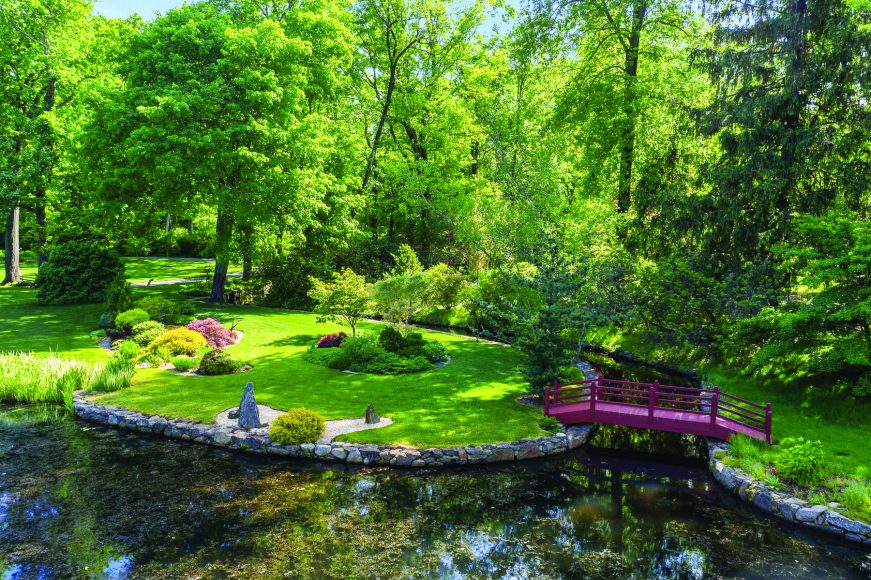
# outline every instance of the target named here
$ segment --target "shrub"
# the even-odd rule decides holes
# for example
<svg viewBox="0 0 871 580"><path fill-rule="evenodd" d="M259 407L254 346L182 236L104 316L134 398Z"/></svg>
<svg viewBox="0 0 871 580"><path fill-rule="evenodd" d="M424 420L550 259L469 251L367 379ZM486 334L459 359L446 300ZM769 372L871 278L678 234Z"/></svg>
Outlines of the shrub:
<svg viewBox="0 0 871 580"><path fill-rule="evenodd" d="M373 335L365 335L357 337L349 337L343 342L341 347L344 355L349 360L351 364L364 364L374 359L383 352L378 342Z"/></svg>
<svg viewBox="0 0 871 580"><path fill-rule="evenodd" d="M139 307L119 313L115 318L115 326L126 333L130 333L133 326L149 320L149 313Z"/></svg>
<svg viewBox="0 0 871 580"><path fill-rule="evenodd" d="M853 481L844 488L841 494L841 503L853 512L871 512L871 485L865 483L860 481Z"/></svg>
<svg viewBox="0 0 871 580"><path fill-rule="evenodd" d="M119 346L115 354L115 355L126 361L134 363L139 353L140 347L134 340L124 340Z"/></svg>
<svg viewBox="0 0 871 580"><path fill-rule="evenodd" d="M379 342L384 350L395 353L405 347L405 339L401 333L393 326L386 326L381 332L379 336Z"/></svg>
<svg viewBox="0 0 871 580"><path fill-rule="evenodd" d="M817 441L806 441L802 438L793 439L789 438L783 441L774 463L778 473L783 478L791 480L800 485L807 486L817 483L823 476L822 469L824 465L824 454L821 442Z"/></svg>
<svg viewBox="0 0 871 580"><path fill-rule="evenodd" d="M341 348L325 349L312 347L303 354L303 360L312 364L316 364L321 366L330 367L330 364L333 359L339 357L343 354Z"/></svg>
<svg viewBox="0 0 871 580"><path fill-rule="evenodd" d="M235 343L236 337L235 333L231 330L226 328L219 322L211 317L204 319L196 319L190 322L187 326L188 329L198 332L203 335L208 345L214 348L221 349Z"/></svg>
<svg viewBox="0 0 871 580"><path fill-rule="evenodd" d="M232 358L230 354L225 351L218 349L210 351L203 356L199 366L199 374L211 376L232 374L236 372L243 366L240 362Z"/></svg>
<svg viewBox="0 0 871 580"><path fill-rule="evenodd" d="M551 416L543 416L539 418L538 423L539 426L542 430L553 433L557 432L562 431L562 424L558 420Z"/></svg>
<svg viewBox="0 0 871 580"><path fill-rule="evenodd" d="M304 443L315 443L325 429L325 420L320 414L305 408L295 408L290 410L285 414L280 416L271 423L269 435L271 440L277 443L287 445L296 445Z"/></svg>
<svg viewBox="0 0 871 580"><path fill-rule="evenodd" d="M37 299L40 304L57 305L101 303L107 300L107 288L119 273L123 273L124 267L117 255L103 248L91 241L74 241L56 245L49 250L48 259L39 269L37 277Z"/></svg>
<svg viewBox="0 0 871 580"><path fill-rule="evenodd" d="M445 310L449 310L458 304L460 293L465 283L461 274L449 266L443 263L439 263L425 271L425 277L427 282L426 295L429 303Z"/></svg>
<svg viewBox="0 0 871 580"><path fill-rule="evenodd" d="M427 359L422 356L410 358L404 358L394 353L384 352L375 359L366 365L365 369L368 373L389 375L421 372L430 370L434 367Z"/></svg>
<svg viewBox="0 0 871 580"><path fill-rule="evenodd" d="M200 361L198 357L176 356L177 357L172 357L171 361L174 367L178 370L182 372L188 372L197 367Z"/></svg>
<svg viewBox="0 0 871 580"><path fill-rule="evenodd" d="M160 322L151 320L147 320L133 326L131 334L132 339L141 347L146 346L165 332L165 326Z"/></svg>
<svg viewBox="0 0 871 580"><path fill-rule="evenodd" d="M109 313L114 314L129 309L132 304L132 293L123 270L119 270L106 288L106 295L105 310Z"/></svg>
<svg viewBox="0 0 871 580"><path fill-rule="evenodd" d="M159 367L163 364L164 360L160 353L147 353L141 360L152 367Z"/></svg>
<svg viewBox="0 0 871 580"><path fill-rule="evenodd" d="M446 347L440 343L433 342L426 344L422 347L423 355L428 361L432 363L446 362L450 359Z"/></svg>
<svg viewBox="0 0 871 580"><path fill-rule="evenodd" d="M151 353L155 353L162 348L166 348L171 356L184 355L189 356L193 356L197 354L199 348L206 346L206 339L199 333L186 328L176 328L166 332L148 344L147 350Z"/></svg>
<svg viewBox="0 0 871 580"><path fill-rule="evenodd" d="M328 334L320 338L316 344L316 348L338 348L347 337L347 335L343 331L338 333L334 333Z"/></svg>
<svg viewBox="0 0 871 580"><path fill-rule="evenodd" d="M115 315L110 312L103 312L100 316L98 323L98 328L106 330L114 328L115 322Z"/></svg>
<svg viewBox="0 0 871 580"><path fill-rule="evenodd" d="M188 322L195 312L195 307L193 303L189 301L183 301L179 302L160 297L150 296L141 299L136 302L136 307L146 311L148 313L151 320L159 321L165 324L180 324Z"/></svg>

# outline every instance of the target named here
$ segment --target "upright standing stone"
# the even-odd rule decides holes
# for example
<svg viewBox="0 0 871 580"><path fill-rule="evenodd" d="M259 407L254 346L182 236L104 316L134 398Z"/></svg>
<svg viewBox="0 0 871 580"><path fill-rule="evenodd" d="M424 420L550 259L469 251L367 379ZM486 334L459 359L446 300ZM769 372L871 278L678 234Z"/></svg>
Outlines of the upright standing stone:
<svg viewBox="0 0 871 580"><path fill-rule="evenodd" d="M261 425L259 417L259 412L254 395L254 387L252 382L248 382L244 390L239 409L239 426L246 429L259 428Z"/></svg>
<svg viewBox="0 0 871 580"><path fill-rule="evenodd" d="M365 414L365 424L376 424L380 422L380 418L376 413L372 404L369 404L366 409Z"/></svg>

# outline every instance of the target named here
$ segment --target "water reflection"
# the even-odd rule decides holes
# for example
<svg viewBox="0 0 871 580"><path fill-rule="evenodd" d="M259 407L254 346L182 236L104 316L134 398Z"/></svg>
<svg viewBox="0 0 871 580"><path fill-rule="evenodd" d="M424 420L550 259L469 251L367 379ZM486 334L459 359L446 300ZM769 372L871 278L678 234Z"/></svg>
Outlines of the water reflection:
<svg viewBox="0 0 871 580"><path fill-rule="evenodd" d="M778 578L865 577L862 552L822 537L787 533L781 523L758 518L716 488L704 468L580 454L554 461L470 471L416 473L383 469L339 469L252 459L202 447L148 439L89 427L63 417L10 409L0 411L0 566L5 578L85 576L124 577L186 576L397 577L492 577L693 578L729 576Z"/></svg>

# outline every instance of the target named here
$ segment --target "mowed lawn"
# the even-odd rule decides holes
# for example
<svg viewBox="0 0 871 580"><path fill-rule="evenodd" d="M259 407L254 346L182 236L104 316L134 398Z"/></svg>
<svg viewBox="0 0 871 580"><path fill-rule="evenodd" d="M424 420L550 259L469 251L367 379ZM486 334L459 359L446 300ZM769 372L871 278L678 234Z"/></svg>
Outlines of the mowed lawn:
<svg viewBox="0 0 871 580"><path fill-rule="evenodd" d="M201 304L197 316L212 316L244 333L243 341L229 349L235 356L255 367L247 373L218 377L182 376L163 370L138 368L132 388L96 397L98 401L148 413L211 422L220 411L238 405L245 383L253 381L258 402L282 409L302 406L314 409L329 419L360 417L371 402L379 414L394 419L394 426L346 435L343 440L428 446L511 441L543 434L537 424L542 412L516 403L516 397L524 393L524 383L519 373L519 353L509 348L452 335L425 331L426 338L444 343L453 359L447 366L428 372L396 376L351 374L314 365L301 360L304 352L321 335L343 329L336 325L316 323L314 314L273 309L238 306L215 307ZM95 328L102 305L47 307L36 305L35 290L17 287L0 287L0 351L52 352L93 362L106 360L107 355L87 333ZM172 287L135 291L136 297L151 293L169 293ZM379 332L383 325L364 322L362 332Z"/></svg>
<svg viewBox="0 0 871 580"><path fill-rule="evenodd" d="M206 259L188 259L149 257L124 257L125 271L129 282L133 284L145 284L152 280L157 281L208 277L213 274L214 260ZM241 266L231 264L229 273L241 272Z"/></svg>
<svg viewBox="0 0 871 580"><path fill-rule="evenodd" d="M132 388L97 397L98 401L146 412L211 422L219 412L238 404L245 384L253 381L258 402L283 410L300 406L314 409L329 419L362 417L366 406L372 403L379 414L394 419L394 426L349 434L343 440L428 446L509 441L543 434L536 424L542 412L518 404L515 399L524 392L524 383L518 372L518 352L502 346L482 343L463 337L427 332L425 338L445 343L453 360L442 368L422 373L392 376L347 373L304 362L302 355L322 334L342 330L337 325L316 323L314 314L250 307L222 307L201 310L200 315L210 315L227 324L235 323L244 336L242 342L228 349L235 357L254 366L253 370L242 374L216 377L187 377L156 369L139 369ZM364 323L361 332L379 332L381 324Z"/></svg>

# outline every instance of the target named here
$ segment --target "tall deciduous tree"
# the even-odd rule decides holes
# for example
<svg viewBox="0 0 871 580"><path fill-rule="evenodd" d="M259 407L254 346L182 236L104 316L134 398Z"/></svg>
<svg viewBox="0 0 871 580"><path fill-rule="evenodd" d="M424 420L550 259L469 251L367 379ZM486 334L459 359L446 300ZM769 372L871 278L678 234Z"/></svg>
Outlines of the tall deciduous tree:
<svg viewBox="0 0 871 580"><path fill-rule="evenodd" d="M90 125L91 160L99 179L98 185L107 196L115 192L134 200L144 188L170 212L201 199L216 209L216 260L210 301L221 302L235 234L245 235L265 223L272 223L274 211L284 211L283 224L296 235L314 220L328 190L316 183L329 157L315 157L307 147L323 136L318 127L320 120L309 115L307 62L311 54L311 44L298 37L288 37L280 23L268 18L239 25L231 13L207 2L174 10L154 22L137 38L121 68L125 82Z"/></svg>
<svg viewBox="0 0 871 580"><path fill-rule="evenodd" d="M8 160L0 185L0 203L7 213L5 238L7 245L5 279L10 282L19 280L18 253L20 210L22 205L31 207L35 215L40 261L46 256L46 196L52 185L58 155L56 110L71 101L75 86L82 76L82 47L89 39L91 3L85 0L8 0L0 5L0 121L6 125L0 136L0 147Z"/></svg>

